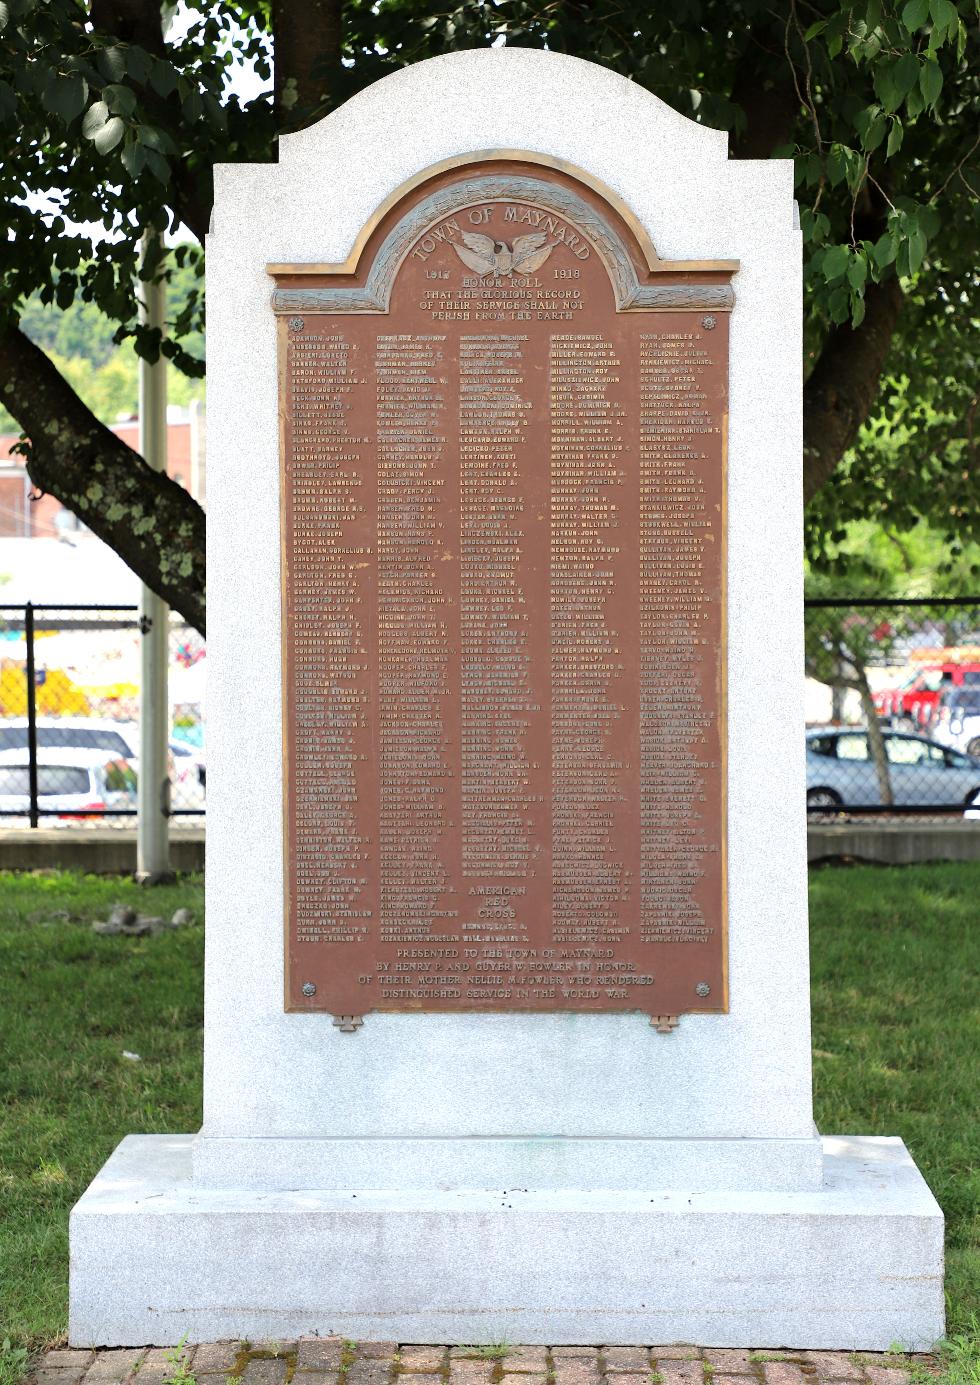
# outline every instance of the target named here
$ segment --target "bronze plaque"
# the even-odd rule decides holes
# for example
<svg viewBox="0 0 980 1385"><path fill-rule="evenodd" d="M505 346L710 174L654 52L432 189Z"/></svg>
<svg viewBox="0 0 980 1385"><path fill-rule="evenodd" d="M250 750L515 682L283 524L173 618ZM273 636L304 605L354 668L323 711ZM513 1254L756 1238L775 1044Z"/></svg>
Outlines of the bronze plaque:
<svg viewBox="0 0 980 1385"><path fill-rule="evenodd" d="M283 511L287 1009L357 1017L368 1011L645 1011L669 1027L680 1012L726 1010L724 614L727 349L733 263L661 262L627 211L587 180L534 157L513 154L441 167L382 207L345 266L271 265L280 336Z"/></svg>

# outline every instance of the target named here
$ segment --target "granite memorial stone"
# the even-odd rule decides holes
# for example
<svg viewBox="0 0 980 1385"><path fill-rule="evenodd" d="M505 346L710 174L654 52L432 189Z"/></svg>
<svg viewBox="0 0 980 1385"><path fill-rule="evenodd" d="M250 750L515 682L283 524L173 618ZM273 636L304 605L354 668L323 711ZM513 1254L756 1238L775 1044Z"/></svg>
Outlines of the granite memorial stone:
<svg viewBox="0 0 980 1385"><path fill-rule="evenodd" d="M204 1120L198 1135L127 1137L71 1214L71 1338L79 1346L326 1334L414 1342L651 1343L858 1349L930 1345L943 1332L942 1214L899 1139L819 1136L812 1119L802 730L801 249L790 161L728 161L725 134L696 125L615 73L557 54L505 49L467 52L409 67L361 93L316 126L281 139L278 165L218 167L208 256L209 748Z"/></svg>

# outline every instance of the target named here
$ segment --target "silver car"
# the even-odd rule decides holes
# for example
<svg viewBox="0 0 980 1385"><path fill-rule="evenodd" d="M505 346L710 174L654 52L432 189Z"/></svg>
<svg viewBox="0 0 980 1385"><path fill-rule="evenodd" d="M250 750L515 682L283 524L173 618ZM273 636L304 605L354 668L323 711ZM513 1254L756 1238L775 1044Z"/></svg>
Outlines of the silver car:
<svg viewBox="0 0 980 1385"><path fill-rule="evenodd" d="M940 745L923 736L885 730L883 736L893 801L897 806L939 807L966 806L980 789L980 759ZM807 807L832 810L849 807L875 807L883 804L877 769L871 757L866 730L858 727L815 729L806 733Z"/></svg>

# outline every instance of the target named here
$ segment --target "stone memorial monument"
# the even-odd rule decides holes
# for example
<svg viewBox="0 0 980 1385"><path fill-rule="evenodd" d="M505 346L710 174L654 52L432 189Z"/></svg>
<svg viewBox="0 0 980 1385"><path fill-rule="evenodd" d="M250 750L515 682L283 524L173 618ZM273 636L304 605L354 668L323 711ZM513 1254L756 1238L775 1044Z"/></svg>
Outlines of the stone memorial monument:
<svg viewBox="0 0 980 1385"><path fill-rule="evenodd" d="M204 1121L199 1135L128 1137L72 1213L71 1342L129 1344L322 1333L420 1342L665 1343L861 1348L932 1344L943 1328L941 1213L899 1139L818 1136L811 1109L802 720L801 519L801 248L788 161L728 161L725 134L695 125L622 77L568 57L511 49L462 53L402 70L281 144L278 165L218 167L208 266L210 651L207 958Z"/></svg>

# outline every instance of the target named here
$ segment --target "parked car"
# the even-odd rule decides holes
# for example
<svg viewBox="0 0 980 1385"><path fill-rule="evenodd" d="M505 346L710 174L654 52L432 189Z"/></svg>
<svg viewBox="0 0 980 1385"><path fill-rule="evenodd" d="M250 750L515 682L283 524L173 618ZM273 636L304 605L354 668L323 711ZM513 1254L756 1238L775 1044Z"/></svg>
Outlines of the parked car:
<svg viewBox="0 0 980 1385"><path fill-rule="evenodd" d="M931 807L966 805L980 789L980 759L941 745L924 736L885 730L883 736L893 800L896 805ZM881 791L865 728L815 728L806 734L807 807L834 810L849 807L873 807L882 803Z"/></svg>
<svg viewBox="0 0 980 1385"><path fill-rule="evenodd" d="M941 695L932 734L933 738L942 744L966 751L970 756L980 756L980 686L962 686L946 691Z"/></svg>
<svg viewBox="0 0 980 1385"><path fill-rule="evenodd" d="M969 662L943 662L916 669L895 688L879 690L873 694L873 701L880 717L894 727L914 730L930 727L934 720L942 693L949 689L971 686L980 688L980 664Z"/></svg>
<svg viewBox="0 0 980 1385"><path fill-rule="evenodd" d="M63 818L99 816L101 810L134 807L136 776L124 758L114 757L104 749L63 748L39 750L37 768L38 806L48 814L52 812ZM27 817L30 810L30 766L22 748L0 750L0 812L4 817L17 816Z"/></svg>
<svg viewBox="0 0 980 1385"><path fill-rule="evenodd" d="M139 764L139 723L86 717L40 717L36 720L38 749L89 749L108 752L124 760L137 772ZM169 774L172 783L172 807L193 809L204 806L205 782L205 761L203 751L172 735L169 739ZM0 722L0 751L26 749L28 744L28 720L22 717Z"/></svg>

